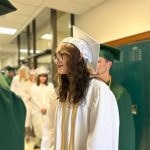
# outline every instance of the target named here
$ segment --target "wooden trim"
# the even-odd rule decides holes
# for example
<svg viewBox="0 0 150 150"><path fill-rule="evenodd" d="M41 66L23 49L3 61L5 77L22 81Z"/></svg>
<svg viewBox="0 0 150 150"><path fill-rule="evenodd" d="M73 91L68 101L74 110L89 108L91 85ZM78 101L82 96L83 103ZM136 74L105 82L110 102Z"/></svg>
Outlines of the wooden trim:
<svg viewBox="0 0 150 150"><path fill-rule="evenodd" d="M71 30L71 36L73 36L73 25L75 25L75 21L74 17L75 19L74 14L70 14L70 18Z"/></svg>
<svg viewBox="0 0 150 150"><path fill-rule="evenodd" d="M128 37L116 40L104 43L105 44L112 46L120 46L126 44L137 42L150 39L150 31L149 31L147 32L146 32L138 34Z"/></svg>
<svg viewBox="0 0 150 150"><path fill-rule="evenodd" d="M36 54L36 31L37 33L36 26L36 20L35 18L32 22L32 27L33 41L33 54ZM35 68L36 70L37 66L37 59L35 56L33 59L33 68Z"/></svg>
<svg viewBox="0 0 150 150"><path fill-rule="evenodd" d="M27 52L28 57L27 55L28 58L30 56L31 42L30 30L30 26L28 24L26 31L27 29L27 35L26 33L27 41L27 46L28 54ZM29 68L30 66L31 68L30 64L31 66L31 62L29 58L27 62Z"/></svg>
<svg viewBox="0 0 150 150"><path fill-rule="evenodd" d="M52 34L52 38L53 36L52 43L52 50L53 50L52 54L54 54L54 52L57 46L57 13L55 9L51 9L50 12L50 16L51 14L50 20L52 31L51 30Z"/></svg>
<svg viewBox="0 0 150 150"><path fill-rule="evenodd" d="M17 36L17 41L18 53L18 66L20 66L20 47L21 45L20 34Z"/></svg>
<svg viewBox="0 0 150 150"><path fill-rule="evenodd" d="M56 47L57 47L57 11L55 9L51 9L50 12L50 21L52 32L51 30L52 36L52 58L54 56ZM55 86L55 78L54 80L56 71L56 64L55 66L53 59L52 61L52 65L51 63L52 67L52 81L54 84Z"/></svg>

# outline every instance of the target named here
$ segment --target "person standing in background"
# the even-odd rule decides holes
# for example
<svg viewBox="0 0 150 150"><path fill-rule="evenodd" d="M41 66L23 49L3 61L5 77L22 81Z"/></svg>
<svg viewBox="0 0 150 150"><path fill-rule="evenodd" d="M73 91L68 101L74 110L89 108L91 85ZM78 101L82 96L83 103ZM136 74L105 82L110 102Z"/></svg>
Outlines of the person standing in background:
<svg viewBox="0 0 150 150"><path fill-rule="evenodd" d="M1 121L0 126L0 149L3 150L24 150L24 135L25 127L24 129L26 112L25 106L23 102L20 97L19 97L11 91L10 90L8 85L3 77L0 72L0 117Z"/></svg>
<svg viewBox="0 0 150 150"><path fill-rule="evenodd" d="M111 67L112 69L114 59L117 60L121 59L120 58L120 50L116 48L111 47L103 44L100 44L100 50L98 62L97 73L98 78L102 79L110 88L114 94L116 98L118 104L120 120L119 140L119 150L135 150L135 128L134 121L132 113L132 101L130 96L126 89L120 84L118 82L114 81L110 73Z"/></svg>
<svg viewBox="0 0 150 150"><path fill-rule="evenodd" d="M115 97L107 85L103 82L98 80L92 75L88 69L87 65L88 63L93 65L96 70L99 48L99 44L85 33L78 29L79 28L73 27L73 37L69 37L64 39L60 44L57 49L55 55L54 60L57 66L58 72L58 98L59 102L57 108L55 108L57 104L51 103L49 110L47 114L47 118L43 135L42 142L41 150L103 150L118 150L119 121L119 116L118 109Z"/></svg>
<svg viewBox="0 0 150 150"><path fill-rule="evenodd" d="M5 79L9 86L11 86L12 81L15 74L15 69L14 68L10 66L6 66L5 69L4 79Z"/></svg>
<svg viewBox="0 0 150 150"><path fill-rule="evenodd" d="M9 90L10 89L8 84L4 78L4 73L3 75L0 71L0 79L1 79L0 83L1 87L2 87Z"/></svg>
<svg viewBox="0 0 150 150"><path fill-rule="evenodd" d="M1 73L0 74L0 120L1 118L0 127L0 149L3 150L24 150L24 133L25 129L24 128L26 112L25 106L23 102L20 97L19 97L11 91L10 90L9 86ZM0 15L3 15L10 12L17 10L9 1L5 0L1 1L0 2Z"/></svg>
<svg viewBox="0 0 150 150"><path fill-rule="evenodd" d="M31 133L31 131L33 128L32 125L31 116L32 118L31 113L32 106L31 103L31 92L32 86L35 82L35 70L33 69L32 68L29 72L29 79L24 83L24 87L23 92L24 93L23 96L24 101L26 108L27 111L26 118L25 126L26 130L26 142L29 142ZM30 131L30 128L32 128L32 129Z"/></svg>
<svg viewBox="0 0 150 150"><path fill-rule="evenodd" d="M36 70L36 79L37 77L36 83L32 86L31 91L32 110L32 121L36 137L38 138L38 142L34 145L34 149L40 148L41 144L41 142L44 126L47 110L50 104L50 102L56 95L53 84L48 82L48 75L49 71L44 67L41 67Z"/></svg>
<svg viewBox="0 0 150 150"><path fill-rule="evenodd" d="M23 65L18 69L18 74L15 76L14 77L12 81L10 89L24 100L23 98L24 96L24 92L23 91L24 87L24 83L28 80L29 76L29 68L27 66Z"/></svg>

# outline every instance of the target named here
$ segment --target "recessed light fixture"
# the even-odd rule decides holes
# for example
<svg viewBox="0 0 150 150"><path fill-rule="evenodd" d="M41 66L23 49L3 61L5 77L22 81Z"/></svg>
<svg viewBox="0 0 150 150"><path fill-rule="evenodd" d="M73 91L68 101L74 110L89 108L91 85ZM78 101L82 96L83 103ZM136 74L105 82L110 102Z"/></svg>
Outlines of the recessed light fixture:
<svg viewBox="0 0 150 150"><path fill-rule="evenodd" d="M14 35L16 33L17 29L12 28L0 27L0 34Z"/></svg>
<svg viewBox="0 0 150 150"><path fill-rule="evenodd" d="M20 59L22 60L26 57L21 56Z"/></svg>
<svg viewBox="0 0 150 150"><path fill-rule="evenodd" d="M43 38L41 39L52 40L52 34L49 34L47 33L42 36L40 37Z"/></svg>

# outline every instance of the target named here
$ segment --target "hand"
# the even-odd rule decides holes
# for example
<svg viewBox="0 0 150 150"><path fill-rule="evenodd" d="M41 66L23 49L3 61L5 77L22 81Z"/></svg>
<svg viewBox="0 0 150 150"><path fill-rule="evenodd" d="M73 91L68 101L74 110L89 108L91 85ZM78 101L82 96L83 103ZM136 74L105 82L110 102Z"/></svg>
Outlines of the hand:
<svg viewBox="0 0 150 150"><path fill-rule="evenodd" d="M41 111L42 114L45 115L47 111L47 109L46 108L42 108Z"/></svg>

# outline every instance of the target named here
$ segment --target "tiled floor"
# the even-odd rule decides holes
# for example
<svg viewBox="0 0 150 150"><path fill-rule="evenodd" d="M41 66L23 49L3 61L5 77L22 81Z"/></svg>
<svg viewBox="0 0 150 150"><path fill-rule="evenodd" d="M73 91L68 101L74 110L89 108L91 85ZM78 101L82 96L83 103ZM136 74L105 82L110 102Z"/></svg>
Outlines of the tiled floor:
<svg viewBox="0 0 150 150"><path fill-rule="evenodd" d="M33 150L33 147L36 142L37 142L36 138L31 138L29 142L27 144L25 141L25 150ZM35 150L39 150L41 149L37 149Z"/></svg>

